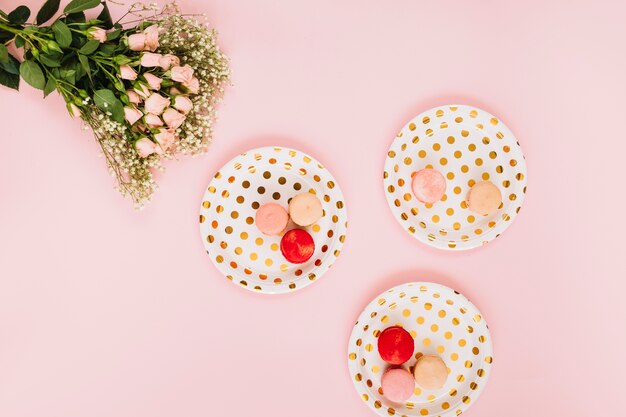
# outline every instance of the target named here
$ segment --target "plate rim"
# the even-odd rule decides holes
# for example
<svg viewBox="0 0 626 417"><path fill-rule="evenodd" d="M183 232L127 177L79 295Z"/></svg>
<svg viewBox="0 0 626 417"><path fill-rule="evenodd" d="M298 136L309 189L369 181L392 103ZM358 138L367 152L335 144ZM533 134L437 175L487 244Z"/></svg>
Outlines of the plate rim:
<svg viewBox="0 0 626 417"><path fill-rule="evenodd" d="M501 230L491 229L483 235L474 237L465 241L461 240L456 243L455 247L451 247L439 240L430 241L426 235L417 231L411 234L404 226L400 218L396 215L392 200L390 198L390 194L385 191L388 185L387 180L383 174L382 184L386 200L393 217L403 230L408 234L420 242L436 249L447 251L467 251L473 249L479 248L493 241L503 233L513 224L519 213L516 213L506 225ZM464 108L471 110L476 110L483 113L489 117L495 118L500 121L506 131L514 140L520 150L522 157L518 164L522 166L524 175L524 187L526 187L528 182L528 173L525 154L519 141L515 135L504 121L496 116L480 107L467 104L455 104L453 103L434 106L421 112L410 119L404 124L400 130L401 133L412 123L421 118L428 113L441 109L449 109L457 106L457 110ZM393 164L389 156L386 154L383 168L383 172L393 172ZM520 209L524 204L526 193L524 192L519 194L518 200ZM398 137L395 135L386 151L391 151Z"/></svg>
<svg viewBox="0 0 626 417"><path fill-rule="evenodd" d="M391 287L375 295L359 314L352 327L347 346L346 356L348 365L348 371L349 377L356 392L359 397L362 395L352 374L353 369L358 373L358 362L355 360L350 360L351 347L355 345L358 338L362 331L356 332L358 324L365 318L369 319L370 310L377 304L377 300L383 297L393 290L396 291L401 288L410 287L418 288L422 285L441 288L454 293L458 296L463 297L469 306L473 307L480 316L484 322L488 337L486 343L488 356L492 356L492 362L485 370L484 383L479 385L474 391L473 400L470 404L463 404L459 407L464 412L468 410L478 399L486 387L491 371L494 355L493 344L490 330L487 321L478 308L463 293L445 285L436 282L424 281L409 281ZM387 413L380 412L377 410L384 410L383 407L376 409L369 400L365 401L361 398L362 402L365 402L368 408L376 414L384 417ZM439 417L447 417L456 416L455 408L451 407L436 415Z"/></svg>
<svg viewBox="0 0 626 417"><path fill-rule="evenodd" d="M328 172L335 185L333 191L344 204L343 209L345 220L337 222L339 232L333 241L336 242L332 252L330 247L323 259L329 258L334 250L342 250L348 235L348 205L340 185L336 178L329 169L316 158L307 153L288 146L272 145L258 147L249 149L239 153L220 166L215 172L206 186L200 200L199 209L201 216L204 208L202 205L204 201L207 201L207 195L212 195L208 190L211 186L218 178L215 177L217 173L222 171L224 167L234 164L239 159L254 153L270 152L279 152L284 151L288 153L292 151L304 157L310 158L312 162L316 163L324 170ZM200 223L198 228L204 251L208 255L211 262L217 269L220 274L237 286L257 294L274 295L289 294L303 289L320 280L331 268L335 264L336 260L329 264L324 262L309 272L316 275L315 280L307 279L307 275L303 275L297 280L302 280L303 284L292 289L287 286L276 286L275 290L268 289L273 287L264 287L260 290L255 289L253 285L243 285L239 283L248 279L238 271L234 271L227 270L225 264L217 263L213 257L208 253L207 244L203 235L203 223ZM346 237L342 243L339 238L342 234ZM233 278L238 278L238 282ZM228 278L230 275L233 279Z"/></svg>

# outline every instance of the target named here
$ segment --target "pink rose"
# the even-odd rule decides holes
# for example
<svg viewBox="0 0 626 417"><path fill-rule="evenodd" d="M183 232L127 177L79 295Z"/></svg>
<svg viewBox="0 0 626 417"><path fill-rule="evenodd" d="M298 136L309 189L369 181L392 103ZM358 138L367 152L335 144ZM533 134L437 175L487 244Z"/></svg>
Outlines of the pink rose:
<svg viewBox="0 0 626 417"><path fill-rule="evenodd" d="M138 82L133 84L134 88L134 90L140 97L144 99L148 97L151 94L150 91L146 85Z"/></svg>
<svg viewBox="0 0 626 417"><path fill-rule="evenodd" d="M144 158L148 156L156 151L156 144L146 137L142 137L135 143L135 147L140 157Z"/></svg>
<svg viewBox="0 0 626 417"><path fill-rule="evenodd" d="M107 41L107 35L105 30L101 28L96 27L92 27L87 30L87 35L88 39L100 41L98 42L103 43Z"/></svg>
<svg viewBox="0 0 626 417"><path fill-rule="evenodd" d="M143 116L143 113L139 110L133 106L126 106L125 108L124 106L125 117L131 126L132 125Z"/></svg>
<svg viewBox="0 0 626 417"><path fill-rule="evenodd" d="M163 114L163 119L168 126L174 129L178 128L182 124L186 117L186 116L179 112L173 108L167 108Z"/></svg>
<svg viewBox="0 0 626 417"><path fill-rule="evenodd" d="M140 64L145 67L154 67L159 66L159 61L162 57L162 55L160 54L148 52L144 52L141 57Z"/></svg>
<svg viewBox="0 0 626 417"><path fill-rule="evenodd" d="M183 66L175 66L171 68L171 76L172 80L183 83L188 83L193 77L194 70L188 65Z"/></svg>
<svg viewBox="0 0 626 417"><path fill-rule="evenodd" d="M144 76L150 87L154 90L159 90L161 85L162 79L150 73L145 73Z"/></svg>
<svg viewBox="0 0 626 417"><path fill-rule="evenodd" d="M128 65L123 65L121 66L120 67L120 75L122 79L131 80L135 80L137 77L137 73Z"/></svg>
<svg viewBox="0 0 626 417"><path fill-rule="evenodd" d="M192 102L188 97L184 96L177 96L174 98L174 102L173 107L184 114L186 114L193 109L193 104Z"/></svg>
<svg viewBox="0 0 626 417"><path fill-rule="evenodd" d="M148 113L145 117L144 121L150 128L154 128L163 126L163 122L160 117L154 114Z"/></svg>
<svg viewBox="0 0 626 417"><path fill-rule="evenodd" d="M130 50L136 51L140 51L144 50L146 39L146 35L144 34L133 34L128 37L128 45Z"/></svg>
<svg viewBox="0 0 626 417"><path fill-rule="evenodd" d="M126 93L128 97L130 103L135 104L139 104L141 101L141 97L133 90L127 90Z"/></svg>
<svg viewBox="0 0 626 417"><path fill-rule="evenodd" d="M176 139L173 129L160 128L158 132L154 135L157 142L163 151L168 149L175 143Z"/></svg>
<svg viewBox="0 0 626 417"><path fill-rule="evenodd" d="M187 83L183 83L183 84L187 89L189 93L196 94L199 92L199 81L196 77L192 77L192 79Z"/></svg>
<svg viewBox="0 0 626 417"><path fill-rule="evenodd" d="M165 70L169 70L172 66L176 66L180 65L180 61L178 57L174 55L170 54L165 54L167 55L163 55L159 61L159 66Z"/></svg>
<svg viewBox="0 0 626 417"><path fill-rule="evenodd" d="M158 48L159 44L159 28L156 24L150 26L144 30L145 38L145 44L144 49L147 50L154 51Z"/></svg>
<svg viewBox="0 0 626 417"><path fill-rule="evenodd" d="M158 115L162 113L165 108L169 106L170 100L164 97L157 93L152 93L146 100L144 104L146 112Z"/></svg>
<svg viewBox="0 0 626 417"><path fill-rule="evenodd" d="M169 91L169 94L172 95L178 95L183 94L182 91L181 91L175 87L171 87Z"/></svg>

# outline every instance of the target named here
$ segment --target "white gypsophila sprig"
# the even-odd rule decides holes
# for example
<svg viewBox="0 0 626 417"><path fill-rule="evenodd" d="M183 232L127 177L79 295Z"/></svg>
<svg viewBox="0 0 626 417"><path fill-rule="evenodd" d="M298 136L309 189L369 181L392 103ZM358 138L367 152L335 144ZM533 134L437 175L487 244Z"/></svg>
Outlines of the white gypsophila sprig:
<svg viewBox="0 0 626 417"><path fill-rule="evenodd" d="M156 188L156 183L153 178L150 168L160 168L160 161L157 155L146 158L141 158L134 147L126 125L115 121L108 115L95 106L90 106L82 115L83 120L90 126L106 160L110 173L115 179L117 188L122 195L131 197L136 208L141 208L149 201Z"/></svg>
<svg viewBox="0 0 626 417"><path fill-rule="evenodd" d="M162 29L160 40L159 53L178 55L181 61L181 65L188 65L192 67L199 82L199 94L189 96L194 105L194 110L189 113L185 121L177 130L179 138L176 149L178 153L194 155L205 152L207 147L211 140L213 122L216 115L215 106L220 100L230 73L227 58L221 51L217 43L217 33L193 17L185 17L178 14L161 16L158 22Z"/></svg>

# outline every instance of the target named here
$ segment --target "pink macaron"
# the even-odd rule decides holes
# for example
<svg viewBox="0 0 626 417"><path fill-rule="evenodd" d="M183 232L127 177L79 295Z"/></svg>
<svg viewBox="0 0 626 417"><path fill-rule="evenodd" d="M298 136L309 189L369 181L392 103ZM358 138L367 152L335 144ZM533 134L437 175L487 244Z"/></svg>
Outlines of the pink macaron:
<svg viewBox="0 0 626 417"><path fill-rule="evenodd" d="M398 403L401 403L409 399L413 394L415 387L415 382L413 377L410 372L403 368L389 368L383 375L381 379L381 386L385 397L391 401Z"/></svg>
<svg viewBox="0 0 626 417"><path fill-rule="evenodd" d="M266 235L278 235L286 228L289 218L287 211L281 205L274 203L266 203L257 210L255 218L255 224L262 233Z"/></svg>
<svg viewBox="0 0 626 417"><path fill-rule="evenodd" d="M412 191L416 198L420 201L427 204L432 204L440 200L443 196L446 190L446 181L443 175L437 170L430 168L426 168L416 172L412 180Z"/></svg>

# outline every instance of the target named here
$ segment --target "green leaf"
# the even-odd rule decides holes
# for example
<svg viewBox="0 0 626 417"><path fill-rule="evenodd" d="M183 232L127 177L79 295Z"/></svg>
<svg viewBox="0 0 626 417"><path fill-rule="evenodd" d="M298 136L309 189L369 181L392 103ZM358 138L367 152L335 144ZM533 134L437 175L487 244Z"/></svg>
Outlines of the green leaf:
<svg viewBox="0 0 626 417"><path fill-rule="evenodd" d="M19 71L20 63L13 55L10 54L8 55L9 59L7 63L0 62L0 67L10 74L19 75Z"/></svg>
<svg viewBox="0 0 626 417"><path fill-rule="evenodd" d="M19 6L8 14L8 19L12 24L20 25L26 22L30 16L30 9L25 6Z"/></svg>
<svg viewBox="0 0 626 417"><path fill-rule="evenodd" d="M79 61L84 71L89 77L91 80L91 71L89 63L89 59L84 55L80 54L78 55Z"/></svg>
<svg viewBox="0 0 626 417"><path fill-rule="evenodd" d="M15 34L12 33L5 30L0 29L0 43L4 43L7 42L15 37Z"/></svg>
<svg viewBox="0 0 626 417"><path fill-rule="evenodd" d="M22 78L29 84L35 88L42 90L44 89L46 81L43 73L40 67L36 62L30 60L26 60L21 63L19 71Z"/></svg>
<svg viewBox="0 0 626 417"><path fill-rule="evenodd" d="M112 91L107 89L101 89L94 92L94 101L97 106L101 109L106 112L110 112L112 116L113 120L121 123L124 119L124 111L122 102L118 99Z"/></svg>
<svg viewBox="0 0 626 417"><path fill-rule="evenodd" d="M17 36L15 39L15 46L18 48L22 48L25 44L25 39L22 37L21 36Z"/></svg>
<svg viewBox="0 0 626 417"><path fill-rule="evenodd" d="M19 90L19 83L20 79L19 75L10 73L2 68L0 68L0 84L1 84L7 87L17 90Z"/></svg>
<svg viewBox="0 0 626 417"><path fill-rule="evenodd" d="M72 36L70 31L66 24L59 20L58 20L51 26L55 38L57 42L61 48L68 48L71 44L72 40Z"/></svg>
<svg viewBox="0 0 626 417"><path fill-rule="evenodd" d="M108 33L107 34L107 40L109 40L109 41L117 39L120 35L121 34L121 30L119 28Z"/></svg>
<svg viewBox="0 0 626 417"><path fill-rule="evenodd" d="M97 17L97 21L98 20L102 22L101 26L106 29L110 29L113 27L113 23L108 6L106 2L107 1L103 1L103 8L101 12Z"/></svg>
<svg viewBox="0 0 626 417"><path fill-rule="evenodd" d="M45 66L53 68L60 67L61 63L60 62L60 58L61 56L57 54L56 55L50 54L40 54L39 59Z"/></svg>
<svg viewBox="0 0 626 417"><path fill-rule="evenodd" d="M49 78L44 88L44 97L48 96L51 93L56 89L56 82L54 78Z"/></svg>
<svg viewBox="0 0 626 417"><path fill-rule="evenodd" d="M86 19L85 13L81 12L77 12L79 13L74 13L68 14L66 18L65 17L65 22L69 24L70 23L85 23Z"/></svg>
<svg viewBox="0 0 626 417"><path fill-rule="evenodd" d="M9 62L8 51L7 47L3 44L0 43L0 62L5 64Z"/></svg>
<svg viewBox="0 0 626 417"><path fill-rule="evenodd" d="M38 12L36 17L36 21L37 25L41 25L50 19L55 15L59 8L60 0L47 0Z"/></svg>
<svg viewBox="0 0 626 417"><path fill-rule="evenodd" d="M80 48L79 52L85 55L89 55L96 51L100 45L100 42L96 40L89 40Z"/></svg>
<svg viewBox="0 0 626 417"><path fill-rule="evenodd" d="M100 0L72 0L64 9L64 13L67 14L75 13L79 12L96 7L100 4Z"/></svg>

